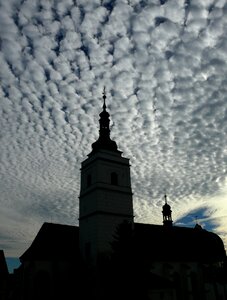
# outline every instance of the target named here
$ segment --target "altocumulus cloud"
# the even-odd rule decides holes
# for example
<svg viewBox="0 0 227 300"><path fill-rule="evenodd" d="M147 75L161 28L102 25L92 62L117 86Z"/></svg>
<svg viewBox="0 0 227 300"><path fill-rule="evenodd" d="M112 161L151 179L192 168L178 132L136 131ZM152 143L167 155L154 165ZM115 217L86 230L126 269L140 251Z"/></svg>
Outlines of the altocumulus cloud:
<svg viewBox="0 0 227 300"><path fill-rule="evenodd" d="M0 161L0 247L6 251L7 256L19 256L31 242L42 223L48 221L77 224L78 215L79 175L80 163L90 151L90 145L98 136L98 114L101 109L101 91L106 85L108 106L112 121L112 136L126 157L130 157L136 221L161 223L161 206L163 202L163 193L167 193L172 206L174 220L181 222L187 215L202 211L200 222L205 226L210 226L225 239L227 235L227 186L226 182L227 146L227 64L227 6L225 0L147 0L73 0L56 1L36 0L0 0Z"/></svg>

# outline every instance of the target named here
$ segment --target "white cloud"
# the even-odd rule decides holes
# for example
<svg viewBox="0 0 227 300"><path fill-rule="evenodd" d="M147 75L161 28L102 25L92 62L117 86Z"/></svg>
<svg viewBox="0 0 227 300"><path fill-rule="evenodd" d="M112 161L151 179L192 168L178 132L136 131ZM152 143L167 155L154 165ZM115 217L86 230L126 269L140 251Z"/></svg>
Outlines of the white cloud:
<svg viewBox="0 0 227 300"><path fill-rule="evenodd" d="M91 145L98 136L98 115L102 106L101 94L105 84L107 92L107 103L111 118L111 134L126 157L130 157L136 219L142 222L161 223L162 198L165 190L169 197L175 219L179 219L190 211L207 206L214 214L207 222L216 222L216 230L225 237L227 230L222 214L225 208L223 189L225 189L227 154L226 134L227 130L226 81L227 69L226 16L225 1L191 1L186 8L185 1L170 0L166 1L150 0L146 2L138 0L122 1L66 1L62 2L29 0L24 2L0 0L0 115L0 154L1 203L0 224L1 245L5 244L7 256L20 255L32 240L43 222L48 221L76 224L78 216L79 175L80 163L91 150Z"/></svg>

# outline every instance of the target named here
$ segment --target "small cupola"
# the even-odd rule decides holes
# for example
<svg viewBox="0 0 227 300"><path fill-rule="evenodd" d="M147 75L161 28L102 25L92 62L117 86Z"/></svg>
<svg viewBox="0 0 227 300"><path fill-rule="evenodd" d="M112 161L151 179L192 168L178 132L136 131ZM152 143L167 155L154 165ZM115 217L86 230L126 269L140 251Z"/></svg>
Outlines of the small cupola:
<svg viewBox="0 0 227 300"><path fill-rule="evenodd" d="M165 203L162 208L163 210L162 209L163 219L163 224L164 226L168 226L168 227L172 226L173 221L172 220L172 211L170 206L167 202L167 196L166 194L164 195Z"/></svg>

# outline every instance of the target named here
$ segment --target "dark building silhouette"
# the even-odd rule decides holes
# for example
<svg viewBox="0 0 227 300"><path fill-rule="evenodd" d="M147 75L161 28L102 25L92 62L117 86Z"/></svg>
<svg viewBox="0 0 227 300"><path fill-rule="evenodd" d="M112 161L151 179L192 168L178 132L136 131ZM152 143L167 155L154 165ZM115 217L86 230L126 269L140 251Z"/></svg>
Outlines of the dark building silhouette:
<svg viewBox="0 0 227 300"><path fill-rule="evenodd" d="M21 285L22 299L69 299L66 297L70 297L70 293L75 287L75 279L78 283L77 273L80 269L79 240L79 228L75 226L48 223L44 223L31 245L20 258L22 264L20 268L23 275Z"/></svg>
<svg viewBox="0 0 227 300"><path fill-rule="evenodd" d="M3 300L7 299L7 297L9 290L9 274L7 264L5 258L5 256L3 250L0 250L0 299L4 299Z"/></svg>
<svg viewBox="0 0 227 300"><path fill-rule="evenodd" d="M20 258L22 264L17 271L17 289L11 298L24 300L39 299L70 299L71 294L78 299L151 299L194 300L199 299L210 300L227 299L226 270L225 266L226 256L223 243L219 236L203 229L198 225L193 228L189 228L173 226L171 206L167 203L167 198L165 194L165 203L162 209L163 219L163 225L143 224L134 222L129 160L123 157L116 144L110 137L109 121L109 114L106 109L106 97L105 92L103 96L104 101L103 109L100 115L100 127L98 140L92 144L92 150L87 159L82 162L81 175L80 206L79 227L59 224L44 223L31 245Z"/></svg>

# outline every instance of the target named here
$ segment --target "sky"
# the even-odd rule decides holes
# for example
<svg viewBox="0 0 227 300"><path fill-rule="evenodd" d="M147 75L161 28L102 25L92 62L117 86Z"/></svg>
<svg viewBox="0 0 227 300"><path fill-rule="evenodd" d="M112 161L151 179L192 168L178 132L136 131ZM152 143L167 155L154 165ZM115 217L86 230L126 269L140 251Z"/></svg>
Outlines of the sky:
<svg viewBox="0 0 227 300"><path fill-rule="evenodd" d="M99 114L102 109L102 90L106 87L106 104L111 117L111 138L116 141L124 157L130 158L135 222L162 224L162 208L165 192L172 208L174 224L180 226L193 226L197 223L221 236L227 246L227 4L224 0L48 0L0 0L0 249L4 250L6 257L19 257L29 246L44 222L78 225L80 181L80 164L91 151L91 144L98 138Z"/></svg>

